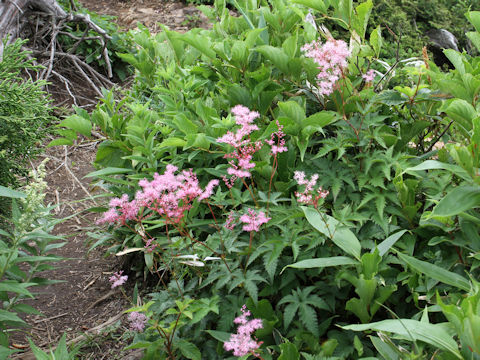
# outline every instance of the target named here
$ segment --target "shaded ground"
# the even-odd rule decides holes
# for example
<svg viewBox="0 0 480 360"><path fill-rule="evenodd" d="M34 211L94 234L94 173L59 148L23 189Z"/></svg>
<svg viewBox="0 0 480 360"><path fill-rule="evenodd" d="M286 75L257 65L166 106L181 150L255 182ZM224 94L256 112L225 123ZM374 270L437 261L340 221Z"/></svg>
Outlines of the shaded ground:
<svg viewBox="0 0 480 360"><path fill-rule="evenodd" d="M93 226L96 219L94 214L82 211L96 205L90 200L85 200L90 192L89 179L83 177L94 169L91 165L96 153L96 142L82 142L73 147L61 147L48 148L43 156L51 159L47 165L48 193L46 203L59 204L56 216L63 218L77 214L55 228L55 234L65 236L67 243L55 253L67 259L56 264L57 270L41 273L45 278L60 280L64 282L36 289L36 298L28 302L45 315L43 316L30 315L25 318L32 327L23 334L16 334L12 337L13 347L28 350L27 336L31 338L37 345L45 349L56 345L63 333L67 333L67 341L78 343L83 333L83 342L81 359L141 359L141 353L132 351L121 351L130 341L123 313L131 305L120 291L111 291L108 279L112 273L121 269L118 259L103 257L104 251L98 249L88 254L86 228ZM152 0L134 1L79 0L85 7L100 14L116 16L118 24L127 28L134 28L139 20L153 32L158 32L157 22L165 24L174 30L185 31L194 26L206 26L205 18L193 7L179 2L164 2ZM60 92L56 93L53 83L49 89L56 103L65 106L68 100ZM16 359L35 359L29 352L12 356ZM94 94L85 86L85 100L94 99ZM103 336L91 336L100 332Z"/></svg>

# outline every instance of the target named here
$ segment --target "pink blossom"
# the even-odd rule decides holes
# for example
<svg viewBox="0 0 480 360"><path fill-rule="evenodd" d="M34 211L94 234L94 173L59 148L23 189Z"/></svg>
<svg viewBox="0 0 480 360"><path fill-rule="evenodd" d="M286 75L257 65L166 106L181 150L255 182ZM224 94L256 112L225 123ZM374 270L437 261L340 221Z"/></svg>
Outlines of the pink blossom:
<svg viewBox="0 0 480 360"><path fill-rule="evenodd" d="M348 64L346 60L350 53L347 44L341 40L336 40L331 37L330 36L324 44L317 41L307 44L302 47L306 57L312 58L317 65L319 70L317 85L320 95L327 96L331 94L335 88L338 80L342 75L343 71L347 66Z"/></svg>
<svg viewBox="0 0 480 360"><path fill-rule="evenodd" d="M243 230L246 231L254 231L258 232L261 225L267 223L271 218L266 217L265 213L261 211L258 212L258 214L253 210L249 208L247 211L248 213L243 215L240 217L240 221L244 223Z"/></svg>
<svg viewBox="0 0 480 360"><path fill-rule="evenodd" d="M213 194L213 190L215 187L219 185L219 180L215 179L209 182L205 188L205 189L202 194L198 197L198 201L200 201L208 198Z"/></svg>
<svg viewBox="0 0 480 360"><path fill-rule="evenodd" d="M285 138L284 140L285 135L283 132L283 125L280 125L279 121L277 119L276 122L278 129L277 131L271 134L271 138L269 140L265 140L265 142L271 146L271 155L275 155L279 153L288 151L288 149L285 145ZM277 141L275 144L274 137L275 136L277 137Z"/></svg>
<svg viewBox="0 0 480 360"><path fill-rule="evenodd" d="M323 190L320 185L315 192L314 188L320 175L316 174L313 174L310 179L306 178L305 172L299 171L294 171L294 179L299 185L304 186L304 190L301 192L295 192L295 196L297 197L297 201L301 203L306 204L314 205L316 209L318 205L319 200L327 197L330 192L326 190Z"/></svg>
<svg viewBox="0 0 480 360"><path fill-rule="evenodd" d="M224 158L229 159L233 159L228 162L230 166L227 170L228 174L232 176L229 179L225 177L223 179L227 187L231 188L237 178L245 178L251 176L250 169L254 168L253 156L262 146L262 142L252 142L249 135L254 131L259 129L257 125L252 124L253 121L261 115L258 112L250 111L246 106L238 105L231 109L231 111L235 116L236 124L241 127L234 132L229 132L216 140L220 143L225 143L235 148L232 152L225 154Z"/></svg>
<svg viewBox="0 0 480 360"><path fill-rule="evenodd" d="M155 239L151 238L147 240L144 247L147 252L149 253L153 252L158 245L159 244L154 243Z"/></svg>
<svg viewBox="0 0 480 360"><path fill-rule="evenodd" d="M254 352L263 344L252 338L252 334L258 329L263 328L262 319L256 319L248 320L248 316L252 314L247 310L244 304L241 309L242 315L234 319L234 324L240 324L236 334L231 334L229 341L224 343L224 349L228 351L233 351L233 355L239 357L249 354L258 355Z"/></svg>
<svg viewBox="0 0 480 360"><path fill-rule="evenodd" d="M114 288L122 285L127 281L128 277L127 275L122 275L123 273L123 271L118 271L120 272L116 272L109 278L109 282L113 285L111 285L112 290Z"/></svg>
<svg viewBox="0 0 480 360"><path fill-rule="evenodd" d="M228 216L226 223L224 225L225 228L229 230L233 230L234 229L236 225L235 220L236 222L235 213L232 211L231 211Z"/></svg>
<svg viewBox="0 0 480 360"><path fill-rule="evenodd" d="M375 76L375 71L372 69L370 69L366 74L362 74L362 78L367 82L372 82L374 80Z"/></svg>
<svg viewBox="0 0 480 360"><path fill-rule="evenodd" d="M147 318L143 313L135 312L130 312L128 316L128 321L130 322L129 326L131 330L139 332L143 332L145 327L145 324L147 320Z"/></svg>

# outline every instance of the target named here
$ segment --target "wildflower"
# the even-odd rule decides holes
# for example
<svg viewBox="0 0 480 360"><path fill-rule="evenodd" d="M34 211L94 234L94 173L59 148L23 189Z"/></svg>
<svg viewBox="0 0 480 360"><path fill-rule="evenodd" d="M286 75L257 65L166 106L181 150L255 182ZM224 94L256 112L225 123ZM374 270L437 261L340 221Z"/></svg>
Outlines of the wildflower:
<svg viewBox="0 0 480 360"><path fill-rule="evenodd" d="M118 271L120 272L116 272L109 278L109 282L113 285L111 285L112 290L114 288L122 285L127 281L128 277L127 275L122 275L123 273L123 271Z"/></svg>
<svg viewBox="0 0 480 360"><path fill-rule="evenodd" d="M213 191L214 187L218 186L219 182L219 180L215 179L209 182L205 188L205 189L201 195L198 198L199 201L209 198L213 193Z"/></svg>
<svg viewBox="0 0 480 360"><path fill-rule="evenodd" d="M224 349L228 351L233 351L233 355L239 357L244 356L251 353L256 356L259 356L254 352L261 346L262 342L258 342L254 339L252 337L253 332L263 327L261 319L256 319L248 320L248 316L252 314L247 310L244 304L241 309L242 315L234 319L234 324L240 324L236 334L231 334L229 341L224 343Z"/></svg>
<svg viewBox="0 0 480 360"><path fill-rule="evenodd" d="M240 217L240 221L244 223L243 230L246 231L254 231L258 232L261 225L268 222L271 218L266 217L265 213L261 211L258 212L258 214L253 210L249 208L247 214L245 214Z"/></svg>
<svg viewBox="0 0 480 360"><path fill-rule="evenodd" d="M147 252L149 253L153 252L158 245L159 244L154 243L154 240L156 239L151 238L147 240L144 247Z"/></svg>
<svg viewBox="0 0 480 360"><path fill-rule="evenodd" d="M259 150L262 146L262 142L251 142L249 137L252 132L259 129L257 125L252 124L253 121L261 115L257 112L248 110L248 108L241 105L238 105L231 109L231 111L235 116L236 124L241 127L234 133L229 131L228 133L216 140L220 143L225 143L234 147L234 151L223 156L227 159L233 159L228 162L230 166L227 171L231 178L229 179L225 177L223 179L227 187L231 188L237 178L245 178L251 176L250 169L255 168L255 163L252 162L253 154Z"/></svg>
<svg viewBox="0 0 480 360"><path fill-rule="evenodd" d="M225 223L224 227L229 230L233 230L234 229L236 225L235 220L235 213L232 211L231 211L228 216L226 223Z"/></svg>
<svg viewBox="0 0 480 360"><path fill-rule="evenodd" d="M145 327L145 324L147 320L147 318L143 313L135 312L130 312L128 316L128 321L130 322L129 326L131 330L139 332L143 332Z"/></svg>
<svg viewBox="0 0 480 360"><path fill-rule="evenodd" d="M310 179L307 179L305 173L301 171L294 171L294 180L300 185L305 186L303 192L295 192L295 196L297 197L297 201L301 203L313 205L316 208L320 199L323 199L327 197L329 193L329 191L323 189L320 185L315 192L314 188L320 175L316 174L313 174Z"/></svg>
<svg viewBox="0 0 480 360"><path fill-rule="evenodd" d="M347 44L341 40L336 40L331 37L330 36L324 44L317 41L314 41L309 44L304 45L302 49L305 53L306 57L312 58L317 65L320 71L317 76L318 80L317 84L318 90L320 95L327 96L331 94L335 88L337 82L343 71L348 65L346 60L350 53Z"/></svg>
<svg viewBox="0 0 480 360"><path fill-rule="evenodd" d="M372 82L374 80L375 76L375 71L372 69L370 69L366 74L362 74L362 78L367 82Z"/></svg>
<svg viewBox="0 0 480 360"><path fill-rule="evenodd" d="M271 134L271 138L269 140L265 140L265 142L271 146L271 153L272 155L276 155L278 153L284 152L288 151L288 149L285 145L285 141L284 137L285 135L283 132L283 125L280 125L279 121L277 119L276 122L278 129L277 131ZM277 143L275 143L274 138L275 135L277 138Z"/></svg>

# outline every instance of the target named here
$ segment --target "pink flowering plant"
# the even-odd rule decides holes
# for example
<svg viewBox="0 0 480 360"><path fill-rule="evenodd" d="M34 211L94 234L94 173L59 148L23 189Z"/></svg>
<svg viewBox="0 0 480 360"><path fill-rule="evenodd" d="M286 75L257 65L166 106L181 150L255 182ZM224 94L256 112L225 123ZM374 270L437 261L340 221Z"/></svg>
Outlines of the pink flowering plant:
<svg viewBox="0 0 480 360"><path fill-rule="evenodd" d="M297 3L279 1L275 6L244 9L238 1L240 16L231 16L219 1L210 11L221 20L210 30L193 31L182 35L166 30L151 38L146 28L132 35L138 40L138 53L126 57L139 72L128 95L137 101L124 107L109 94L90 117L106 140L100 143L96 161L98 184L114 195L98 222L108 234L96 235L96 245L111 244L110 252L128 258L130 282L154 278L157 288L145 297L146 304L130 308L126 325L135 333L132 347L145 348L145 357L165 359L300 358L352 358L376 356L373 344L396 344L397 339L350 333L338 327L356 323L348 330L359 330L371 323L394 320L386 308L396 309L409 320L420 318L416 311L434 302L433 292L440 280L430 272L428 280L419 270L423 264L410 259L418 253L421 261L450 266L457 276L471 264L469 256L477 251L456 238L456 251L446 252L449 227L457 226L453 218L438 220L426 215L446 192L459 183L455 175L434 177L430 173L444 168L437 163L428 163L420 170L414 157L446 134L440 126L443 109L432 91L421 82L429 81L423 70L410 70L410 85L384 91L394 70L400 72L400 62L385 71L377 60L381 44L381 29L367 29L371 0L350 3L316 1L316 11ZM457 222L474 239L475 228L468 222L475 210ZM121 286L124 274L114 273L111 284ZM403 149L411 141L418 143L414 149ZM429 314L430 321L437 321L439 313ZM416 310L408 310L409 301L415 302ZM324 26L335 27L334 37ZM441 192L431 190L442 182ZM80 110L78 116L85 120L88 116ZM412 266L419 274L408 272Z"/></svg>

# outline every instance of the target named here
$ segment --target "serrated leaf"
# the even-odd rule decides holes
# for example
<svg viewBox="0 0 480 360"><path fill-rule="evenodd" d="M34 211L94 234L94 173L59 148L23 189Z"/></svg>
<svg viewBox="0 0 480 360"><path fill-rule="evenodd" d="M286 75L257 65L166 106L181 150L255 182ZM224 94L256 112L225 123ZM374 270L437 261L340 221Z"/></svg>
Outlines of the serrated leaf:
<svg viewBox="0 0 480 360"><path fill-rule="evenodd" d="M284 310L284 325L285 329L288 329L290 324L294 317L296 313L299 306L299 304L297 303L291 303L287 305Z"/></svg>
<svg viewBox="0 0 480 360"><path fill-rule="evenodd" d="M191 343L184 340L180 340L174 344L180 349L180 350L183 356L188 359L195 360L201 360L201 353L197 346Z"/></svg>

